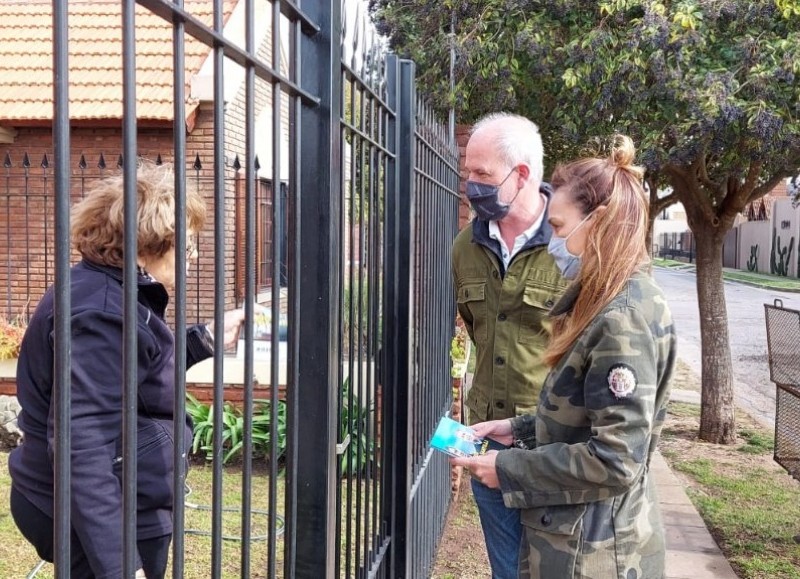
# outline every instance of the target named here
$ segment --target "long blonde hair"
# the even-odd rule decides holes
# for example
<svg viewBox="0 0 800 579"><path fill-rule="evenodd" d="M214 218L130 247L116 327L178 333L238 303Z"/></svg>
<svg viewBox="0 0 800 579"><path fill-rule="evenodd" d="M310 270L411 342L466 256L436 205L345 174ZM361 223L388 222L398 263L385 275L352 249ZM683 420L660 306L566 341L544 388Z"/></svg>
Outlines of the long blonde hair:
<svg viewBox="0 0 800 579"><path fill-rule="evenodd" d="M71 218L71 234L73 247L85 258L96 263L118 267L123 267L123 177L121 173L98 180L83 200L73 206ZM138 237L137 256L160 257L175 246L175 206L174 173L171 164L157 165L148 161L142 161L137 170L137 215ZM205 203L199 193L191 187L186 188L186 211L187 227L190 231L199 232L205 220Z"/></svg>
<svg viewBox="0 0 800 579"><path fill-rule="evenodd" d="M614 135L610 152L605 158L596 156L584 158L556 167L551 182L558 194L566 194L585 216L602 207L589 222L591 226L583 254L580 273L575 283L580 285L580 291L571 312L555 317L553 327L553 336L544 355L545 363L553 368L572 346L589 324L623 288L633 273L650 262L646 242L648 223L649 201L642 184L644 169L633 164L636 149L628 136Z"/></svg>

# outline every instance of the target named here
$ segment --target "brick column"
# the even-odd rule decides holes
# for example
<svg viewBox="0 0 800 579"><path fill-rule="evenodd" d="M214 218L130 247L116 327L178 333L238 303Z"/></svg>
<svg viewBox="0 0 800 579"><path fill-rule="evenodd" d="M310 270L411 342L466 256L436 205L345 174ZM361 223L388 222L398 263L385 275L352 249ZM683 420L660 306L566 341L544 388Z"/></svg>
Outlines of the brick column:
<svg viewBox="0 0 800 579"><path fill-rule="evenodd" d="M456 139L458 144L460 156L459 157L459 166L461 178L459 186L461 197L459 207L459 229L461 229L470 221L470 210L468 202L465 195L465 185L467 177L467 173L464 168L466 147L472 127L471 125L456 125Z"/></svg>

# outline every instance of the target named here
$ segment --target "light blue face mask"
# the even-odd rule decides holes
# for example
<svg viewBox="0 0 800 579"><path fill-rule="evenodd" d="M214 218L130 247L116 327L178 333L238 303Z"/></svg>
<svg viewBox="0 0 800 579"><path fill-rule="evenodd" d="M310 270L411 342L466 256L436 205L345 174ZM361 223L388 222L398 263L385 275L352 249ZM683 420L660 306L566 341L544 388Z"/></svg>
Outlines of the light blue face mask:
<svg viewBox="0 0 800 579"><path fill-rule="evenodd" d="M581 267L581 256L577 256L571 253L567 247L567 240L593 215L590 213L565 237L552 236L548 244L548 252L554 259L556 264L564 278L570 280L575 279L580 271Z"/></svg>

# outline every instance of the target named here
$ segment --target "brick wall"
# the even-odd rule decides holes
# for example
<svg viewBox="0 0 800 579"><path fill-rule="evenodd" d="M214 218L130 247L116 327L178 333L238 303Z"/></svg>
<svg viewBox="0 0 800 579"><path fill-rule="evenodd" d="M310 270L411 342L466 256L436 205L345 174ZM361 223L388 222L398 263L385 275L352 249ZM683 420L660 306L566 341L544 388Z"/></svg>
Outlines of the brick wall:
<svg viewBox="0 0 800 579"><path fill-rule="evenodd" d="M472 127L471 125L456 125L456 139L458 144L460 156L459 161L459 166L461 178L459 186L459 191L461 195L459 207L459 229L462 229L470 220L470 207L465 195L465 184L468 174L464 168L466 147Z"/></svg>
<svg viewBox="0 0 800 579"><path fill-rule="evenodd" d="M9 317L31 314L46 288L54 283L54 191L52 137L49 127L19 128L15 142L5 146L2 156L11 163L0 182L0 313ZM213 137L215 132L212 104L207 102L198 108L192 133L187 136L187 185L201 190L207 204L207 222L198 239L199 258L190 268L187 286L187 308L189 321L209 319L213 314L214 292L214 248ZM71 135L71 154L70 165L72 202L76 202L95 179L115 172L122 148L120 128L74 128ZM241 304L236 295L236 270L244 270L243 255L237 255L237 237L243 237L243 230L237 229L237 211L243 211L243 199L236 199L236 171L231 167L234 157L243 151L243 130L237 118L240 107L229 115L226 137L225 198L224 216L226 236L225 254L220 259L225 265L225 302L227 310ZM173 143L172 128L139 128L138 155L154 161L159 157L165 162L173 162ZM271 217L260 233L271 237ZM30 166L26 169L22 166L26 152ZM47 170L41 166L44 159L51 165ZM106 169L98 167L102 154ZM263 203L271 208L271 198ZM80 258L74 253L73 262ZM200 169L194 168L198 160Z"/></svg>

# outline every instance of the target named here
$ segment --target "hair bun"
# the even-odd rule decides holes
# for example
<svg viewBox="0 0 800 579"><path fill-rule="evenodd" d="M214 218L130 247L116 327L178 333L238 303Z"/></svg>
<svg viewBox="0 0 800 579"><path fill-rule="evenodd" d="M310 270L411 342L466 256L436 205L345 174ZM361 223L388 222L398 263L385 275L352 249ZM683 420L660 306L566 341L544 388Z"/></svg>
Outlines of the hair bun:
<svg viewBox="0 0 800 579"><path fill-rule="evenodd" d="M634 144L631 138L625 135L618 134L614 136L611 148L610 161L619 168L627 171L636 176L639 180L643 179L644 173L644 169L633 164L635 156L635 149Z"/></svg>

